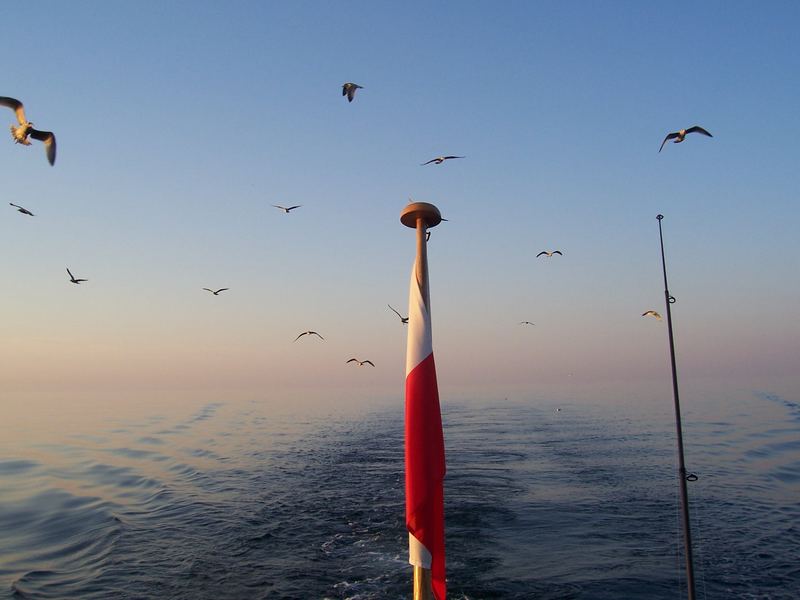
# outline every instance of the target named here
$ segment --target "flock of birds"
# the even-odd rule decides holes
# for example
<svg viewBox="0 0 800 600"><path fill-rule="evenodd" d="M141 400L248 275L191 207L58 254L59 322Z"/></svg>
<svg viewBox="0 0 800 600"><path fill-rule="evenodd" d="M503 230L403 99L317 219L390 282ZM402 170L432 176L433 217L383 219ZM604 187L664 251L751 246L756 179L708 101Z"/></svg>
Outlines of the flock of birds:
<svg viewBox="0 0 800 600"><path fill-rule="evenodd" d="M0 106L5 106L14 111L18 124L9 126L14 143L26 146L32 145L29 138L42 142L44 145L46 157L52 167L56 162L56 138L53 132L35 129L32 122L27 120L23 103L15 98L7 97L0 97ZM659 147L659 154L665 145L670 140L677 144L683 142L688 134L698 133L708 137L714 137L703 127L696 125L691 127L668 133ZM364 89L361 85L351 82L347 82L342 85L342 96L347 98L348 102L353 102L357 90ZM449 155L442 155L421 163L421 166L432 164L440 165L446 161L465 158L465 156ZM551 258L555 255L564 256L561 250L543 250L536 255L537 258L542 257ZM316 331L309 330L301 333L295 338L295 342L304 336L316 336L323 342L325 338ZM358 366L369 365L375 367L373 361L350 358L345 364L354 363ZM24 215L34 217L34 213L20 205L9 202L11 206ZM303 205L285 206L274 204L272 206L288 214ZM89 281L84 278L76 278L67 267L70 282L77 285ZM659 321L663 318L654 310L646 310L641 317L651 317ZM408 324L409 318L404 316L389 304L388 308L398 316L402 324ZM231 288L201 288L216 296ZM519 322L520 325L533 326L533 322L525 320ZM430 231L426 239L430 240Z"/></svg>

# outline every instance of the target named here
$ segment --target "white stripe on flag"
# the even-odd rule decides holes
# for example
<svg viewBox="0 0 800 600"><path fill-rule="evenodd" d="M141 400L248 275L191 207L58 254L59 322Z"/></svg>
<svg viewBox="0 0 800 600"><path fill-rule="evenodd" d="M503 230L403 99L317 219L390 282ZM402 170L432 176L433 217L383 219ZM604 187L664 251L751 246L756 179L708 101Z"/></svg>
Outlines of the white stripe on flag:
<svg viewBox="0 0 800 600"><path fill-rule="evenodd" d="M426 308L418 280L416 276L417 270L416 259L412 269L409 291L409 314L407 348L406 376L421 362L432 353L432 343L430 317Z"/></svg>
<svg viewBox="0 0 800 600"><path fill-rule="evenodd" d="M431 569L432 561L432 556L428 549L412 534L409 531L409 563L415 566L419 566L427 569Z"/></svg>

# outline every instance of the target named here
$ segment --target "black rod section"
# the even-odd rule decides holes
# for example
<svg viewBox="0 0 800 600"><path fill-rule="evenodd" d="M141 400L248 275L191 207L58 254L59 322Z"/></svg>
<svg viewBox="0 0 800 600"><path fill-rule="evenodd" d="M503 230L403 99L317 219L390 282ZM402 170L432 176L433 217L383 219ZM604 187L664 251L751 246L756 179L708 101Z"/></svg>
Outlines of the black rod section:
<svg viewBox="0 0 800 600"><path fill-rule="evenodd" d="M687 472L685 466L681 418L673 331L671 313L671 305L676 301L674 297L670 295L668 288L664 246L661 222L664 217L660 214L656 216L658 221L665 295L667 323L668 328L674 399L678 452L680 494L681 498L682 518L688 594L688 600L695 600L695 589L693 559L690 526L687 485Z"/></svg>

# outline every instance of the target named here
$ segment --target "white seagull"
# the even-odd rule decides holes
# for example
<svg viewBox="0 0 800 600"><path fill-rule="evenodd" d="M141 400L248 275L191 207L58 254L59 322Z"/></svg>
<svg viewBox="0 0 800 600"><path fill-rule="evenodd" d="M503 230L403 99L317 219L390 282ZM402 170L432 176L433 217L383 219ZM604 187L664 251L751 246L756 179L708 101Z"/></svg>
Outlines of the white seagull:
<svg viewBox="0 0 800 600"><path fill-rule="evenodd" d="M408 317L404 317L395 309L390 305L386 304L400 319L403 324L407 324L409 320L409 318Z"/></svg>
<svg viewBox="0 0 800 600"><path fill-rule="evenodd" d="M23 104L18 100L8 97L0 97L0 105L9 107L15 112L19 125L18 127L13 125L10 127L12 137L16 143L29 146L31 143L28 139L29 136L44 143L47 158L51 166L54 165L56 154L56 140L53 132L42 131L34 129L33 124L27 121L24 110Z"/></svg>
<svg viewBox="0 0 800 600"><path fill-rule="evenodd" d="M529 325L534 325L536 324L529 321L522 321L518 324Z"/></svg>
<svg viewBox="0 0 800 600"><path fill-rule="evenodd" d="M23 214L31 216L36 216L32 212L25 208L20 206L13 203L9 203L11 206L16 208L18 212L22 213Z"/></svg>
<svg viewBox="0 0 800 600"><path fill-rule="evenodd" d="M420 165L423 166L433 163L437 164L442 164L445 160L456 159L466 158L463 156L455 156L452 155L448 156L440 156L432 159Z"/></svg>
<svg viewBox="0 0 800 600"><path fill-rule="evenodd" d="M69 269L68 267L67 269L66 269L70 278L71 283L76 284L80 284L81 282L85 282L89 280L85 279L76 279L72 274Z"/></svg>
<svg viewBox="0 0 800 600"><path fill-rule="evenodd" d="M697 132L710 137L714 137L706 130L699 126L694 126L687 129L682 129L677 132L668 133L662 142L659 151L660 153L667 141L674 138L674 143L678 143L683 142L687 134Z"/></svg>
<svg viewBox="0 0 800 600"><path fill-rule="evenodd" d="M641 314L642 317L651 316L660 321L662 320L662 316L657 312L653 310L649 310Z"/></svg>
<svg viewBox="0 0 800 600"><path fill-rule="evenodd" d="M364 360L362 361L355 358L352 358L345 362L347 363L356 362L359 366L363 366L364 364L368 364L372 366L372 367L376 366L369 360Z"/></svg>
<svg viewBox="0 0 800 600"><path fill-rule="evenodd" d="M315 331L309 331L303 332L298 335L295 339L295 343L301 337L305 335L315 335L319 337L320 339L324 341L324 339L320 334Z"/></svg>
<svg viewBox="0 0 800 600"><path fill-rule="evenodd" d="M354 98L357 89L363 89L363 86L351 82L343 83L342 90L342 95L347 97L348 101L352 102Z"/></svg>
<svg viewBox="0 0 800 600"><path fill-rule="evenodd" d="M556 251L543 251L536 255L537 258L543 255L548 256L546 257L551 257L555 254L557 254L563 256L562 252L558 250L554 250Z"/></svg>
<svg viewBox="0 0 800 600"><path fill-rule="evenodd" d="M202 289L210 292L215 296L219 295L220 292L229 290L229 288L222 288L215 290L217 291L207 288L202 288Z"/></svg>
<svg viewBox="0 0 800 600"><path fill-rule="evenodd" d="M280 205L272 205L272 206L277 208L288 214L293 210L302 206L303 205L297 205L289 207L285 207Z"/></svg>

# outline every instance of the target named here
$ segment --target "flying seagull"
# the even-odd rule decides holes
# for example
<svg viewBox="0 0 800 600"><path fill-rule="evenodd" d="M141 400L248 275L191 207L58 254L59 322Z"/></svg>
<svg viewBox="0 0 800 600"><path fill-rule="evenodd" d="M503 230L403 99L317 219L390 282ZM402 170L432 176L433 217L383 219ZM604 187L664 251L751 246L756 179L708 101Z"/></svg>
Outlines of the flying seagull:
<svg viewBox="0 0 800 600"><path fill-rule="evenodd" d="M653 310L649 310L645 312L640 315L644 317L647 316L651 316L655 318L657 320L661 321L662 319L661 315L657 312Z"/></svg>
<svg viewBox="0 0 800 600"><path fill-rule="evenodd" d="M219 295L220 292L229 290L229 288L222 288L215 290L217 291L207 288L202 288L202 289L210 292L215 296Z"/></svg>
<svg viewBox="0 0 800 600"><path fill-rule="evenodd" d="M362 361L355 358L352 358L345 362L347 363L356 362L359 366L363 366L364 364L368 364L372 366L372 367L376 366L369 360L364 360Z"/></svg>
<svg viewBox="0 0 800 600"><path fill-rule="evenodd" d="M302 333L301 333L296 337L294 341L296 342L299 338L305 335L315 335L319 337L320 339L324 341L324 338L318 333L314 331L306 331Z"/></svg>
<svg viewBox="0 0 800 600"><path fill-rule="evenodd" d="M421 164L422 167L431 163L440 164L447 160L451 159L455 159L466 158L463 156L439 156Z"/></svg>
<svg viewBox="0 0 800 600"><path fill-rule="evenodd" d="M395 309L390 305L386 304L400 319L403 324L407 324L409 320L409 318L408 317L404 317Z"/></svg>
<svg viewBox="0 0 800 600"><path fill-rule="evenodd" d="M556 251L543 251L536 255L537 258L543 255L546 255L547 257L551 257L555 254L557 254L563 256L562 252L558 250L554 250Z"/></svg>
<svg viewBox="0 0 800 600"><path fill-rule="evenodd" d="M32 212L25 208L20 206L13 203L9 203L11 206L16 208L20 213L31 216L36 216Z"/></svg>
<svg viewBox="0 0 800 600"><path fill-rule="evenodd" d="M683 142L687 134L697 132L710 137L714 137L706 130L699 126L694 126L687 129L682 129L677 132L668 133L664 139L659 149L660 153L664 145L669 139L674 139L674 143L678 143Z"/></svg>
<svg viewBox="0 0 800 600"><path fill-rule="evenodd" d="M363 86L351 82L343 83L342 90L342 95L347 97L348 101L352 102L354 98L357 89L363 89Z"/></svg>
<svg viewBox="0 0 800 600"><path fill-rule="evenodd" d="M71 283L76 284L80 284L81 282L85 282L89 280L85 279L76 279L72 274L69 269L68 267L67 269L66 269L70 278Z"/></svg>
<svg viewBox="0 0 800 600"><path fill-rule="evenodd" d="M56 140L53 132L42 131L34 129L33 124L27 121L24 110L23 104L18 100L8 97L0 97L0 105L10 107L15 113L20 126L10 125L11 133L15 143L26 145L31 145L28 137L44 142L47 158L51 166L54 165L56 154Z"/></svg>
<svg viewBox="0 0 800 600"><path fill-rule="evenodd" d="M534 325L536 324L529 321L522 321L518 324L530 325Z"/></svg>
<svg viewBox="0 0 800 600"><path fill-rule="evenodd" d="M278 205L271 205L283 211L287 214L288 214L293 210L302 206L303 205L297 205L289 207L286 207Z"/></svg>

